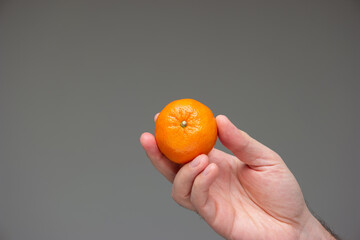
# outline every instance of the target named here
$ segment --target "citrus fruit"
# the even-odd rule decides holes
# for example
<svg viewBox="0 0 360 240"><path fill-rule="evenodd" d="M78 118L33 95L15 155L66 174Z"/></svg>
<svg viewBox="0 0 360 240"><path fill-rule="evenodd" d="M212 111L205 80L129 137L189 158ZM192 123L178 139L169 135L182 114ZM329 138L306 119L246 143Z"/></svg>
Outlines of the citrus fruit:
<svg viewBox="0 0 360 240"><path fill-rule="evenodd" d="M155 138L160 151L170 160L177 163L185 163L190 161L200 154L207 154L211 151L215 144L217 139L217 129L216 120L211 110L205 105L193 99L180 99L169 103L160 113L155 123Z"/></svg>

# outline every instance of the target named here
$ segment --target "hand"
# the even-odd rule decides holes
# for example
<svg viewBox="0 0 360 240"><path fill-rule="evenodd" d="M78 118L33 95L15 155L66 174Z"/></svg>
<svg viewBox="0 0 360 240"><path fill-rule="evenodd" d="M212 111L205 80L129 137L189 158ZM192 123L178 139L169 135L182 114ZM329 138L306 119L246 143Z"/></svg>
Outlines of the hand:
<svg viewBox="0 0 360 240"><path fill-rule="evenodd" d="M143 133L140 139L141 143L153 165L172 183L172 197L180 205L186 208L197 212L216 232L227 239L334 239L312 215L306 205L300 188L296 180L279 155L234 126L226 116L217 115L218 136L222 144L232 152L234 156L214 148L208 155L200 155L187 164L179 165L168 160L158 149L154 136L149 133Z"/></svg>

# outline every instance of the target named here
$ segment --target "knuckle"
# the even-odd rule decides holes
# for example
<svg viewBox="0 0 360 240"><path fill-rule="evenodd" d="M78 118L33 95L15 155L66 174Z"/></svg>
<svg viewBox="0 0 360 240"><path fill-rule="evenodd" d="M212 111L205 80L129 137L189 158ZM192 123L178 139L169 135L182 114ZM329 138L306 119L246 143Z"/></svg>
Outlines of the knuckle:
<svg viewBox="0 0 360 240"><path fill-rule="evenodd" d="M171 196L174 201L180 204L182 201L183 203L184 196L183 198L176 189L176 188L173 187L171 192Z"/></svg>
<svg viewBox="0 0 360 240"><path fill-rule="evenodd" d="M249 138L250 138L250 135L246 132L242 130L240 130L241 133L244 137Z"/></svg>
<svg viewBox="0 0 360 240"><path fill-rule="evenodd" d="M175 190L174 187L173 187L171 191L171 195L172 199L176 202L178 201L178 195L177 195Z"/></svg>
<svg viewBox="0 0 360 240"><path fill-rule="evenodd" d="M171 192L171 196L174 201L179 205L186 208L189 208L188 205L190 201L191 194L187 195L180 194L177 190L176 192L176 188L173 187Z"/></svg>
<svg viewBox="0 0 360 240"><path fill-rule="evenodd" d="M272 158L275 160L280 160L281 158L281 156L276 152L272 150L271 149L272 154Z"/></svg>

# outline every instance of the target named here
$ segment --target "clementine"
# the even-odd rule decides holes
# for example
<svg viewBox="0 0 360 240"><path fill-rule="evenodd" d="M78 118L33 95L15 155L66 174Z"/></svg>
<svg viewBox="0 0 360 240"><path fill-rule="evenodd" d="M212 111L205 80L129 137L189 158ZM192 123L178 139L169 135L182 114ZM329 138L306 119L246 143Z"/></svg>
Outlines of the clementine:
<svg viewBox="0 0 360 240"><path fill-rule="evenodd" d="M155 124L155 138L160 151L170 160L177 163L185 163L190 161L200 154L207 154L211 151L215 144L217 139L217 129L216 120L211 110L205 105L193 99L180 99L169 103L159 114Z"/></svg>

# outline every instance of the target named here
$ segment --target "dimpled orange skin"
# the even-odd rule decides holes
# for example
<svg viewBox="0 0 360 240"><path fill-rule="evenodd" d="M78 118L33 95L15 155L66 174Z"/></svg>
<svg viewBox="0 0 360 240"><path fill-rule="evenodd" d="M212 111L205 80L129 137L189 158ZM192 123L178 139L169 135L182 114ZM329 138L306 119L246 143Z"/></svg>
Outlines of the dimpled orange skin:
<svg viewBox="0 0 360 240"><path fill-rule="evenodd" d="M155 138L159 149L168 159L176 163L182 164L190 161L200 154L207 154L211 151L215 144L217 139L217 129L216 120L211 110L203 104L193 99L180 99L169 103L160 113L155 124ZM186 122L186 127L180 124L184 121Z"/></svg>

